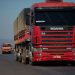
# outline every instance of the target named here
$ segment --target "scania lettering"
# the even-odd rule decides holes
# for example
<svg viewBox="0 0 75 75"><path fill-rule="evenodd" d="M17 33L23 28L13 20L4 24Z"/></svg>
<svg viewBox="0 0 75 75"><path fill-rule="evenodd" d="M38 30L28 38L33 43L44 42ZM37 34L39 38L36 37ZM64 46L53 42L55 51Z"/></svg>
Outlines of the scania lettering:
<svg viewBox="0 0 75 75"><path fill-rule="evenodd" d="M50 30L63 30L63 27L51 27Z"/></svg>

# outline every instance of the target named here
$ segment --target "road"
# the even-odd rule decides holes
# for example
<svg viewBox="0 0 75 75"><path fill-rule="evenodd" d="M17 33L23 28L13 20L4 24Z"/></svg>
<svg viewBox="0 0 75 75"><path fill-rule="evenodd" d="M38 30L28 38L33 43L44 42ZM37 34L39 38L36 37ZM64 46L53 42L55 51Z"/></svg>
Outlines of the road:
<svg viewBox="0 0 75 75"><path fill-rule="evenodd" d="M57 65L59 66L44 65L40 66L42 65L35 66L27 65L25 65L19 62L16 62L14 59L14 55L12 54L2 54L4 55L0 54L0 75L75 75L75 66L67 66L59 65L61 66Z"/></svg>

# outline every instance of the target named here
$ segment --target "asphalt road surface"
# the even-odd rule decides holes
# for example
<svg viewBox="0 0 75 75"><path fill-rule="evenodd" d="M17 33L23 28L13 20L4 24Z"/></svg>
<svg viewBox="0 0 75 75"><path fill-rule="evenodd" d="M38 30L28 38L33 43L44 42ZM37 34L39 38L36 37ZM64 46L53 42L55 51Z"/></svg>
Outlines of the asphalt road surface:
<svg viewBox="0 0 75 75"><path fill-rule="evenodd" d="M47 66L46 64L44 65L40 64L42 65L33 66L29 65L25 65L19 62L16 62L14 59L14 55L12 54L0 54L0 75L75 75L75 66L69 66L59 65L55 66L50 64L51 65L48 64Z"/></svg>

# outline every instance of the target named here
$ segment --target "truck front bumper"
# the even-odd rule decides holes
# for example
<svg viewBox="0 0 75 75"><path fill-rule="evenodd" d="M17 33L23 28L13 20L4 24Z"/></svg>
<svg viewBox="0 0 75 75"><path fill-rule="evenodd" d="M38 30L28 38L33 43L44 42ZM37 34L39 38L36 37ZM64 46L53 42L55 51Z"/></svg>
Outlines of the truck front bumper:
<svg viewBox="0 0 75 75"><path fill-rule="evenodd" d="M74 55L71 53L68 54L68 53L61 55L56 54L54 55L49 53L39 52L35 52L33 53L33 57L32 61L34 62L47 61L75 61L75 55Z"/></svg>

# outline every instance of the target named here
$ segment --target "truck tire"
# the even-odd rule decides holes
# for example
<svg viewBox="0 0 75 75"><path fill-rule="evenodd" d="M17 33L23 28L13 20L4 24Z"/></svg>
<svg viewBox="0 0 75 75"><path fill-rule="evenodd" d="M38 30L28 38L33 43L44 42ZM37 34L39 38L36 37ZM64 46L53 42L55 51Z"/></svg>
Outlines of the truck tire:
<svg viewBox="0 0 75 75"><path fill-rule="evenodd" d="M22 58L22 63L25 64L25 61L23 57Z"/></svg>
<svg viewBox="0 0 75 75"><path fill-rule="evenodd" d="M22 63L25 64L26 64L26 58L23 52L22 59Z"/></svg>
<svg viewBox="0 0 75 75"><path fill-rule="evenodd" d="M11 54L11 51L9 51L8 54Z"/></svg>
<svg viewBox="0 0 75 75"><path fill-rule="evenodd" d="M19 60L20 63L22 61L22 57L20 55Z"/></svg>
<svg viewBox="0 0 75 75"><path fill-rule="evenodd" d="M33 63L30 59L29 62L29 64L32 65L34 65L34 61Z"/></svg>
<svg viewBox="0 0 75 75"><path fill-rule="evenodd" d="M35 65L35 62L32 61L32 52L29 57L29 64L31 65Z"/></svg>
<svg viewBox="0 0 75 75"><path fill-rule="evenodd" d="M22 55L21 48L19 48L18 57L20 59L18 59L20 63L22 60Z"/></svg>
<svg viewBox="0 0 75 75"><path fill-rule="evenodd" d="M26 57L26 50L23 50L22 59L22 63L25 64L29 64L29 59L30 58Z"/></svg>
<svg viewBox="0 0 75 75"><path fill-rule="evenodd" d="M2 54L5 54L4 50L3 52L2 50Z"/></svg>
<svg viewBox="0 0 75 75"><path fill-rule="evenodd" d="M17 61L19 60L18 54L16 51L14 54L15 59L14 57L15 61Z"/></svg>
<svg viewBox="0 0 75 75"><path fill-rule="evenodd" d="M29 58L22 58L22 63L25 64L29 64L28 59Z"/></svg>
<svg viewBox="0 0 75 75"><path fill-rule="evenodd" d="M22 57L21 53L19 53L18 60L20 63L22 61Z"/></svg>
<svg viewBox="0 0 75 75"><path fill-rule="evenodd" d="M17 62L19 60L17 56L16 55L15 59Z"/></svg>
<svg viewBox="0 0 75 75"><path fill-rule="evenodd" d="M15 60L21 62L22 58L21 59L21 55L19 56L18 57L18 53L16 53L15 58Z"/></svg>
<svg viewBox="0 0 75 75"><path fill-rule="evenodd" d="M29 59L29 64L33 66L35 66L37 63L30 60Z"/></svg>

